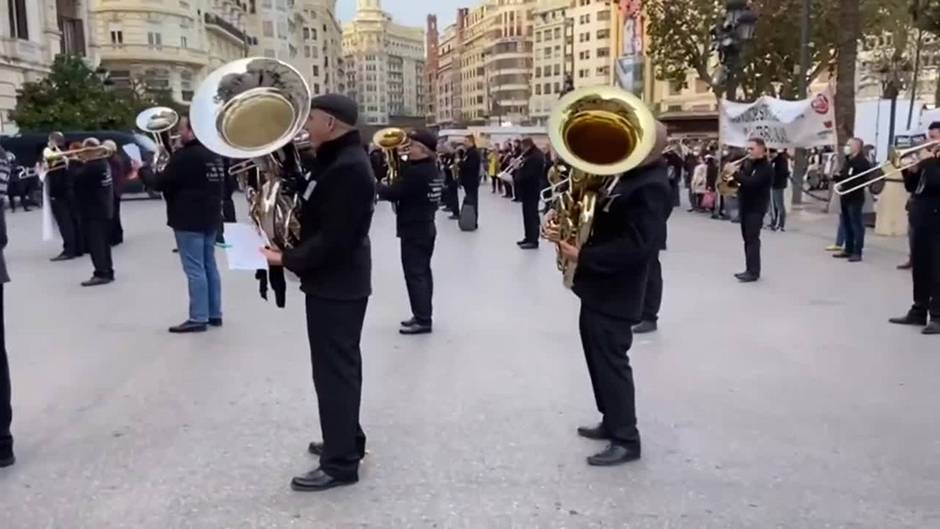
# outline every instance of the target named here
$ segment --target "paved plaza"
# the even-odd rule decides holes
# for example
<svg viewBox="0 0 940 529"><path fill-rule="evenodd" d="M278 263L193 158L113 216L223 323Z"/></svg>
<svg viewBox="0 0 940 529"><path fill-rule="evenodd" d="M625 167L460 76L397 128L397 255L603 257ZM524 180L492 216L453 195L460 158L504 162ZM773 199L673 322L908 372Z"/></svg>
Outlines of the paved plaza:
<svg viewBox="0 0 940 529"><path fill-rule="evenodd" d="M225 327L201 335L171 336L165 329L185 319L185 283L160 201L127 201L123 209L127 242L114 250L117 283L89 290L78 285L92 274L89 260L50 264L58 244L41 244L39 212L8 214L10 244L6 253L13 282L6 286L7 338L14 388L14 427L18 464L0 472L0 529L456 528L923 529L940 527L940 339L886 323L910 304L910 276L893 268L905 258L904 240L871 237L864 264L838 262L822 251L835 233L835 218L807 211L795 215L788 233L764 233L764 280L741 286L731 275L744 267L739 226L677 211L670 222L669 251L663 255L666 290L660 333L637 338L633 351L644 458L617 468L590 468L583 459L604 446L575 436L575 427L598 420L577 332L577 299L562 286L550 245L529 253L515 248L522 231L520 207L482 190L481 230L466 234L439 215L435 270L435 333L429 336L399 337L398 322L409 315L391 209L380 203L373 225L374 288L364 330L364 391L362 421L370 442L359 485L314 494L291 492L289 479L316 466L306 444L319 435L300 291L290 287L285 310L260 299L252 273L224 271Z"/></svg>

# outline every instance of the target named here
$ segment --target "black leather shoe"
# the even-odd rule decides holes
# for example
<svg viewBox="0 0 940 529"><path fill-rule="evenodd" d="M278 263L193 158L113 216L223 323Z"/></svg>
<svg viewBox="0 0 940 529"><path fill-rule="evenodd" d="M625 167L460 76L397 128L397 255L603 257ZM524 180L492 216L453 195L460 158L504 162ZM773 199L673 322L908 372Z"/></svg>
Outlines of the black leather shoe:
<svg viewBox="0 0 940 529"><path fill-rule="evenodd" d="M848 262L852 263L861 262L863 260L861 255L853 255L848 258Z"/></svg>
<svg viewBox="0 0 940 529"><path fill-rule="evenodd" d="M920 313L911 309L904 317L892 318L888 321L893 324L902 325L906 325L927 326L927 317L926 313Z"/></svg>
<svg viewBox="0 0 940 529"><path fill-rule="evenodd" d="M404 326L399 330L400 334L405 335L411 335L428 334L432 332L432 326L415 322L413 325L408 326Z"/></svg>
<svg viewBox="0 0 940 529"><path fill-rule="evenodd" d="M840 259L847 259L851 257L852 256L848 253L844 252L840 252L832 255L833 258Z"/></svg>
<svg viewBox="0 0 940 529"><path fill-rule="evenodd" d="M115 280L112 278L97 277L97 276L81 283L81 286L86 287L90 287L108 284L113 282Z"/></svg>
<svg viewBox="0 0 940 529"><path fill-rule="evenodd" d="M527 242L518 246L520 247L518 248L525 250L531 250L540 248L538 243L531 242Z"/></svg>
<svg viewBox="0 0 940 529"><path fill-rule="evenodd" d="M923 329L922 334L927 335L940 335L940 320L934 320Z"/></svg>
<svg viewBox="0 0 940 529"><path fill-rule="evenodd" d="M527 243L528 241L524 239L516 242L517 246L521 246Z"/></svg>
<svg viewBox="0 0 940 529"><path fill-rule="evenodd" d="M210 318L208 324L213 327L222 327L223 325L223 319L221 318Z"/></svg>
<svg viewBox="0 0 940 529"><path fill-rule="evenodd" d="M322 491L342 486L350 485L356 483L358 479L346 480L340 480L331 476L319 468L318 468L302 476L294 477L291 482L291 488L296 491L305 492L309 492Z"/></svg>
<svg viewBox="0 0 940 529"><path fill-rule="evenodd" d="M413 317L411 319L403 321L399 324L403 327L409 327L414 325L417 324L417 320Z"/></svg>
<svg viewBox="0 0 940 529"><path fill-rule="evenodd" d="M898 271L899 270L911 270L913 267L912 261L908 259L908 261L897 266Z"/></svg>
<svg viewBox="0 0 940 529"><path fill-rule="evenodd" d="M759 280L759 276L750 272L742 274L736 275L738 280L743 283L748 283L755 282Z"/></svg>
<svg viewBox="0 0 940 529"><path fill-rule="evenodd" d="M632 328L634 334L641 334L650 333L654 332L658 330L658 325L656 321L643 321Z"/></svg>
<svg viewBox="0 0 940 529"><path fill-rule="evenodd" d="M11 453L7 455L0 456L0 468L5 468L14 465L16 460L14 455Z"/></svg>
<svg viewBox="0 0 940 529"><path fill-rule="evenodd" d="M207 324L197 322L187 321L179 325L169 328L169 333L179 334L203 332L207 331Z"/></svg>
<svg viewBox="0 0 940 529"><path fill-rule="evenodd" d="M323 442L311 441L308 446L308 452L313 455L318 456L322 455L323 449Z"/></svg>
<svg viewBox="0 0 940 529"><path fill-rule="evenodd" d="M641 458L641 450L639 444L629 446L615 443L612 443L603 451L587 458L588 464L592 466L613 466L637 460Z"/></svg>
<svg viewBox="0 0 940 529"><path fill-rule="evenodd" d="M601 423L593 427L578 427L577 432L579 436L594 440L606 440L610 438L610 436L602 423Z"/></svg>
<svg viewBox="0 0 940 529"><path fill-rule="evenodd" d="M62 253L55 257L50 259L51 262L60 262L70 260L75 258L76 257L70 255L63 252L64 253Z"/></svg>

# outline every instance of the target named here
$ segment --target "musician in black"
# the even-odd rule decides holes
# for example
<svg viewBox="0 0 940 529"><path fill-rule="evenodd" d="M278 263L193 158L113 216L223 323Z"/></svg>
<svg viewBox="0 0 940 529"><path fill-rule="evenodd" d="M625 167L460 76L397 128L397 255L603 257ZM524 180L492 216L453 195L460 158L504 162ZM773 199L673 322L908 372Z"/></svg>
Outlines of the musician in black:
<svg viewBox="0 0 940 529"><path fill-rule="evenodd" d="M767 148L763 139L755 138L748 142L749 160L735 176L739 184L738 194L742 236L744 241L746 264L746 271L735 275L740 282L755 282L761 277L761 243L760 236L764 218L769 208L771 189L774 177L773 167L767 158Z"/></svg>
<svg viewBox="0 0 940 529"><path fill-rule="evenodd" d="M525 158L516 174L514 186L515 195L522 203L522 207L524 226L524 238L517 243L520 248L526 250L539 248L539 231L540 225L539 206L541 185L544 175L546 161L542 151L537 148L531 138L525 137L521 143L521 155Z"/></svg>
<svg viewBox="0 0 940 529"><path fill-rule="evenodd" d="M444 151L441 156L440 162L442 166L444 178L444 186L442 192L442 198L444 209L450 213L449 220L458 220L460 207L459 194L460 166L459 159L462 154L462 149L453 149L449 145L445 145Z"/></svg>
<svg viewBox="0 0 940 529"><path fill-rule="evenodd" d="M937 149L933 149L931 153L925 153L919 164L904 172L904 183L907 190L912 193L909 216L912 231L911 240L911 252L914 304L905 316L889 320L896 324L926 326L922 332L927 335L940 335L940 160ZM940 122L932 122L929 127L927 141L940 141Z"/></svg>
<svg viewBox="0 0 940 529"><path fill-rule="evenodd" d="M111 251L110 238L112 231L112 222L114 202L113 182L107 160L102 158L95 158L96 153L89 153L83 162L79 163L74 173L75 183L75 193L85 234L85 238L94 268L93 277L81 284L87 287L107 284L114 281L114 274ZM83 148L97 147L101 145L97 138L86 138L83 143Z"/></svg>
<svg viewBox="0 0 940 529"><path fill-rule="evenodd" d="M863 186L856 190L841 196L840 228L845 235L845 245L843 251L833 254L834 258L846 259L850 262L861 262L865 236L865 228L863 214L866 193L864 185L869 177L856 178L846 184L846 189L853 187ZM847 153L840 172L836 179L838 183L868 171L872 165L864 152L864 142L858 138L851 138L847 145Z"/></svg>
<svg viewBox="0 0 940 529"><path fill-rule="evenodd" d="M3 253L8 241L4 208L0 207L0 468L12 466L15 462L13 447L13 437L10 429L12 421L11 390L10 372L5 343L4 284L10 281ZM0 205L8 193L11 171L11 166L6 156L6 151L0 146Z"/></svg>
<svg viewBox="0 0 940 529"><path fill-rule="evenodd" d="M460 185L464 190L465 194L463 206L473 206L474 211L478 216L479 193L481 165L481 159L480 152L476 146L475 139L471 134L465 137L465 151L462 163L460 165ZM473 225L475 227L477 223L475 218Z"/></svg>
<svg viewBox="0 0 940 529"><path fill-rule="evenodd" d="M380 199L396 203L397 234L401 242L401 259L413 317L401 323L400 333L407 335L425 334L432 332L432 308L433 280L431 263L436 237L435 218L436 206L433 198L435 193L434 184L440 178L435 163L436 137L426 130L409 131L408 163L402 165L401 177L393 184L377 183L377 193Z"/></svg>
<svg viewBox="0 0 940 529"><path fill-rule="evenodd" d="M166 202L167 214L167 225L173 230L183 270L187 278L189 299L188 317L183 323L169 328L169 332L176 334L205 332L209 326L222 327L221 280L215 256L215 245L221 217L224 171L224 164L221 158L201 144L193 132L188 118L184 117L179 120L178 132L183 145L172 153L165 169L154 177L154 188L162 192Z"/></svg>
<svg viewBox="0 0 940 529"><path fill-rule="evenodd" d="M344 96L329 94L313 97L311 113L305 126L317 156L311 170L313 180L302 193L308 196L303 204L301 214L301 243L283 253L273 249L265 249L264 254L272 265L283 265L301 278L301 290L306 294L306 311L314 384L318 398L323 443L311 443L308 450L321 458L319 468L292 480L294 490L309 491L323 490L357 482L359 462L365 454L366 437L359 423L362 376L360 340L368 299L371 294L371 252L369 234L375 204L375 178L367 155L361 147L360 135L355 126L358 119L358 108L354 101Z"/></svg>
<svg viewBox="0 0 940 529"><path fill-rule="evenodd" d="M51 258L52 263L74 259L84 254L84 237L81 226L75 194L75 184L74 171L69 171L67 165L63 163L56 165L47 171L44 185L48 186L49 205L63 242L62 252L58 256ZM64 137L61 133L56 132L51 134L49 138L51 144L61 151L67 150ZM40 150L45 152L45 147Z"/></svg>
<svg viewBox="0 0 940 529"><path fill-rule="evenodd" d="M103 145L111 148L114 154L107 160L112 177L114 195L113 198L114 205L113 210L111 230L109 234L109 245L115 246L123 243L123 239L124 233L120 215L121 197L124 188L128 182L133 170L132 162L128 154L118 147L116 143L112 140L104 140Z"/></svg>
<svg viewBox="0 0 940 529"><path fill-rule="evenodd" d="M577 263L573 291L581 299L580 332L597 408L603 420L598 426L578 428L578 434L591 439L611 441L606 449L588 458L588 465L610 466L638 459L641 455L641 444L636 415L634 382L628 354L634 337L630 326L640 320L649 262L665 240L666 218L671 207L672 197L665 164L661 160L661 153L666 144L666 129L660 124L657 131L657 145L644 163L623 175L612 191L597 203L592 233L582 247L562 241L550 215L544 236L557 244L562 255Z"/></svg>

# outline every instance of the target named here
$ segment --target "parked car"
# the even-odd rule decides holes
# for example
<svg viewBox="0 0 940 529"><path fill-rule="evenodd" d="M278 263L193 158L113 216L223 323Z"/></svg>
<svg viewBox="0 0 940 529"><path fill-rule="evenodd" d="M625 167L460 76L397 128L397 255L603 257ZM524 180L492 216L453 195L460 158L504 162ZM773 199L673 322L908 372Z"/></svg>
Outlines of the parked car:
<svg viewBox="0 0 940 529"><path fill-rule="evenodd" d="M158 198L159 194L154 191L146 189L144 182L150 181L152 174L151 166L157 147L153 139L143 133L135 132L109 131L73 131L64 132L66 143L80 142L89 137L94 137L100 140L112 140L121 148L134 145L140 154L142 165L139 171L139 178L126 184L124 194L146 193L152 198ZM43 150L47 145L49 132L31 132L8 136L0 136L0 144L8 151L14 154L17 166L28 172L33 171L37 161L39 161Z"/></svg>

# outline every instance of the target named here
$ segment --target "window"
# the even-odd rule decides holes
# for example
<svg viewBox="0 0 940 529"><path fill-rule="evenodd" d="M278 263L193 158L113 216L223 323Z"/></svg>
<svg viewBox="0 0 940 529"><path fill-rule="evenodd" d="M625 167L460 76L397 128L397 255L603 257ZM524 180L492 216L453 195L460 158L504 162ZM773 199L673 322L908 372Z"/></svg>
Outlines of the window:
<svg viewBox="0 0 940 529"><path fill-rule="evenodd" d="M15 38L25 40L29 40L26 0L9 0L8 5L9 10L8 14L10 27L10 35Z"/></svg>
<svg viewBox="0 0 940 529"><path fill-rule="evenodd" d="M596 21L605 21L610 20L610 11L606 9L598 12L597 13Z"/></svg>
<svg viewBox="0 0 940 529"><path fill-rule="evenodd" d="M552 34L550 30L545 30L544 34L545 36L545 40L547 41L552 40Z"/></svg>
<svg viewBox="0 0 940 529"><path fill-rule="evenodd" d="M314 83L314 94L319 94L320 92L320 84L318 83Z"/></svg>
<svg viewBox="0 0 940 529"><path fill-rule="evenodd" d="M596 52L596 55L598 58L609 57L610 53L610 49L606 47L602 48L598 48Z"/></svg>
<svg viewBox="0 0 940 529"><path fill-rule="evenodd" d="M554 67L554 75L560 75L560 66L559 64L555 64Z"/></svg>
<svg viewBox="0 0 940 529"><path fill-rule="evenodd" d="M561 37L561 29L559 28L555 28L554 31L554 38L556 38L556 39Z"/></svg>
<svg viewBox="0 0 940 529"><path fill-rule="evenodd" d="M540 32L536 32L536 41L537 43L542 41L542 33Z"/></svg>
<svg viewBox="0 0 940 529"><path fill-rule="evenodd" d="M310 29L306 27L304 27L303 30L303 38L305 39L309 39L310 31Z"/></svg>
<svg viewBox="0 0 940 529"><path fill-rule="evenodd" d="M541 85L537 84L535 86L535 95L541 95Z"/></svg>
<svg viewBox="0 0 940 529"><path fill-rule="evenodd" d="M110 33L111 43L118 45L123 44L123 34L122 30L118 29L111 29Z"/></svg>
<svg viewBox="0 0 940 529"><path fill-rule="evenodd" d="M546 46L544 56L546 58L550 58L552 53L552 52L551 48L547 48Z"/></svg>
<svg viewBox="0 0 940 529"><path fill-rule="evenodd" d="M310 32L310 36L311 40L317 40L317 30L315 29L311 29Z"/></svg>
<svg viewBox="0 0 940 529"><path fill-rule="evenodd" d="M589 32L585 33L581 33L579 36L579 42L585 42L590 41L590 36L592 35Z"/></svg>
<svg viewBox="0 0 940 529"><path fill-rule="evenodd" d="M543 93L547 95L551 93L551 84L549 83L544 83L543 88Z"/></svg>
<svg viewBox="0 0 940 529"><path fill-rule="evenodd" d="M609 29L602 29L597 31L596 35L597 39L604 39L609 38Z"/></svg>
<svg viewBox="0 0 940 529"><path fill-rule="evenodd" d="M541 67L536 67L535 70L535 75L533 75L537 78L541 77L542 71Z"/></svg>
<svg viewBox="0 0 940 529"><path fill-rule="evenodd" d="M148 32L148 44L152 47L162 47L162 34L155 32Z"/></svg>
<svg viewBox="0 0 940 529"><path fill-rule="evenodd" d="M610 73L609 66L604 66L600 67L596 67L596 75L599 76L609 76Z"/></svg>
<svg viewBox="0 0 940 529"><path fill-rule="evenodd" d="M181 48L188 48L188 41L186 36L181 36Z"/></svg>
<svg viewBox="0 0 940 529"><path fill-rule="evenodd" d="M313 65L312 67L312 71L314 76L319 76L319 66L317 65Z"/></svg>
<svg viewBox="0 0 940 529"><path fill-rule="evenodd" d="M555 82L553 86L554 90L552 91L555 93L560 93L560 84L557 82Z"/></svg>
<svg viewBox="0 0 940 529"><path fill-rule="evenodd" d="M263 35L265 37L274 37L274 26L273 22L269 20L265 20L262 25Z"/></svg>

